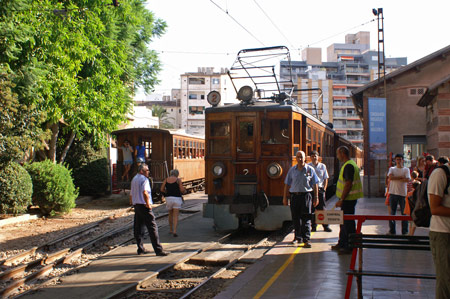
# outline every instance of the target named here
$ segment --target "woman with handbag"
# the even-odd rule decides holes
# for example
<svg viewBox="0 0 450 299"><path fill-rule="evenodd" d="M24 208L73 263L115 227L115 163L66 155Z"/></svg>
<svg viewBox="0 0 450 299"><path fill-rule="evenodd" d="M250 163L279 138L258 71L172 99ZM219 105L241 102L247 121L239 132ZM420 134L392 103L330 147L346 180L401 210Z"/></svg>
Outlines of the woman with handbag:
<svg viewBox="0 0 450 299"><path fill-rule="evenodd" d="M170 170L170 176L165 179L161 187L161 192L165 193L166 206L168 210L169 214L169 218L170 232L175 237L177 237L177 228L179 211L183 202L182 196L186 191L182 184L182 180L178 178L180 172L176 169Z"/></svg>

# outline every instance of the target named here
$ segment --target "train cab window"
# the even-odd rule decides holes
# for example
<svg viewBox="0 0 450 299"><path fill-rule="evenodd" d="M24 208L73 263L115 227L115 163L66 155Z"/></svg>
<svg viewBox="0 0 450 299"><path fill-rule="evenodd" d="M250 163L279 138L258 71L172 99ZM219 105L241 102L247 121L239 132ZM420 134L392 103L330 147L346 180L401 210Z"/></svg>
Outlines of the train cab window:
<svg viewBox="0 0 450 299"><path fill-rule="evenodd" d="M253 137L254 129L253 122L251 121L240 121L239 124L239 147L238 149L240 153L252 153L254 150L254 144Z"/></svg>
<svg viewBox="0 0 450 299"><path fill-rule="evenodd" d="M294 137L293 135L294 142L292 143L296 144L300 144L301 136L301 122L298 120L294 120ZM294 151L295 154L298 151Z"/></svg>
<svg viewBox="0 0 450 299"><path fill-rule="evenodd" d="M209 151L209 153L213 155L217 155L230 154L231 150L230 131L230 122L211 122L210 125Z"/></svg>
<svg viewBox="0 0 450 299"><path fill-rule="evenodd" d="M267 144L285 144L289 143L289 129L288 120L284 119L268 119L262 120L261 127L262 143Z"/></svg>

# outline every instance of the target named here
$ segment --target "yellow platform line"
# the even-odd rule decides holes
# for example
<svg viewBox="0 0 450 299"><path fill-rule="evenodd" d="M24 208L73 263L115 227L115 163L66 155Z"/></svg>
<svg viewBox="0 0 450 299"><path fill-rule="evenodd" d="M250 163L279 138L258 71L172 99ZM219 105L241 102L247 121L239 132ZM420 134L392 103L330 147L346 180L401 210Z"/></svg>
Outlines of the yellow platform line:
<svg viewBox="0 0 450 299"><path fill-rule="evenodd" d="M292 261L295 257L304 247L297 247L296 249L285 262L276 272L266 283L258 293L252 298L257 299L258 299L265 293L284 271L287 267ZM311 235L311 236L315 233L312 233Z"/></svg>

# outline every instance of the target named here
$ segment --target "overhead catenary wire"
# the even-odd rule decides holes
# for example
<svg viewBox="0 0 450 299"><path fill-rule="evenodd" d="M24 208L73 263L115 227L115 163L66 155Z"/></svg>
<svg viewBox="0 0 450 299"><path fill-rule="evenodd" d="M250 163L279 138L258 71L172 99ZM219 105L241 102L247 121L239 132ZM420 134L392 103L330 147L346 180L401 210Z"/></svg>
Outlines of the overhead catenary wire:
<svg viewBox="0 0 450 299"><path fill-rule="evenodd" d="M272 24L277 30L285 39L290 45L292 48L293 49L297 48L290 42L290 41L286 36L274 22L269 16L263 8L258 4L256 0L253 0L258 7Z"/></svg>
<svg viewBox="0 0 450 299"><path fill-rule="evenodd" d="M378 19L371 19L371 20L348 29L332 35L320 40L319 41L308 44L307 47L309 47L316 44L320 43L324 41L335 37L347 32L355 29L366 25L377 20Z"/></svg>
<svg viewBox="0 0 450 299"><path fill-rule="evenodd" d="M234 18L229 14L228 10L225 10L217 4L212 0L209 1L212 3L222 11L226 14L236 23L250 35L262 45L265 46L265 44L261 41L253 34L241 24Z"/></svg>

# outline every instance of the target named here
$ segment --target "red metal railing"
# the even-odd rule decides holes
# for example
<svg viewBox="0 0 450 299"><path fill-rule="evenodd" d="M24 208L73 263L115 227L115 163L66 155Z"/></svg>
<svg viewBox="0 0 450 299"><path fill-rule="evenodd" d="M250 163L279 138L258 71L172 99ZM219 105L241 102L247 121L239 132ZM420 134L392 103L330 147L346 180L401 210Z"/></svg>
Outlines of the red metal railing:
<svg viewBox="0 0 450 299"><path fill-rule="evenodd" d="M392 220L399 221L403 220L412 221L412 218L409 216L401 216L379 215L344 215L344 220L356 220L357 222L356 232L357 234L361 233L362 225L366 220L376 220L385 221ZM349 274L347 280L347 284L346 288L345 299L349 299L354 275ZM350 266L350 270L355 270L356 261L357 255L357 248L353 248Z"/></svg>

